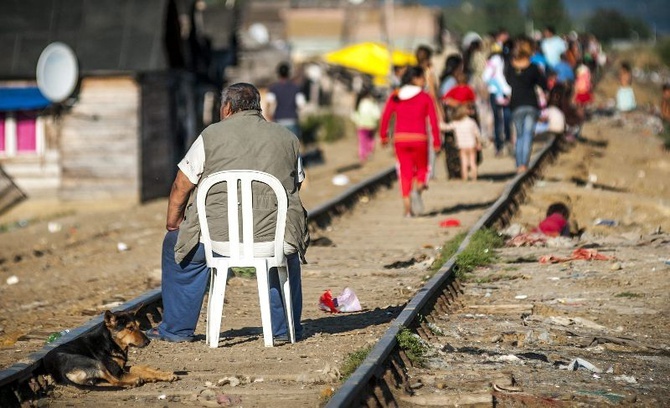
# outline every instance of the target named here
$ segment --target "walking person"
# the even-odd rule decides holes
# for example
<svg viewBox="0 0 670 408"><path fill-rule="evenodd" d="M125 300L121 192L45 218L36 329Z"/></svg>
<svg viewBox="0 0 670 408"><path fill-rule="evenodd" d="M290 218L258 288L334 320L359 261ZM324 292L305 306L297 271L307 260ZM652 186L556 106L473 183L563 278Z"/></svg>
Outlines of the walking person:
<svg viewBox="0 0 670 408"><path fill-rule="evenodd" d="M506 145L510 145L512 141L511 120L511 111L509 105L512 90L507 81L504 74L505 66L505 62L503 55L502 47L494 42L481 79L488 85L489 99L493 117L493 138L496 156L501 156Z"/></svg>
<svg viewBox="0 0 670 408"><path fill-rule="evenodd" d="M425 82L424 89L431 97L434 103L438 120L438 123L442 123L444 116L439 102L437 81L432 62L433 52L432 48L426 45L419 45L414 53L417 60L417 65L424 69ZM429 178L434 180L434 174L436 151L429 146L428 152L429 158Z"/></svg>
<svg viewBox="0 0 670 408"><path fill-rule="evenodd" d="M440 92L444 114L444 121L449 122L453 113L453 109L444 100L444 96L451 91L454 87L458 85L457 77L464 73L464 64L462 56L458 53L447 56L443 69L439 78L440 82ZM449 179L453 179L460 178L461 171L459 154L455 139L455 136L451 130L445 130L443 137L443 143L445 151L446 172Z"/></svg>
<svg viewBox="0 0 670 408"><path fill-rule="evenodd" d="M358 139L358 156L361 164L365 163L374 150L375 140L375 136L381 115L381 111L379 106L372 94L372 88L369 86L363 86L358 94L356 99L355 110L352 114L352 119L356 126Z"/></svg>
<svg viewBox="0 0 670 408"><path fill-rule="evenodd" d="M267 120L276 122L286 127L292 132L301 140L302 140L299 124L299 113L306 103L306 99L299 85L290 80L290 76L291 72L289 63L283 62L278 65L277 70L278 80L269 86L266 96L266 105L264 111Z"/></svg>
<svg viewBox="0 0 670 408"><path fill-rule="evenodd" d="M545 76L538 67L529 61L532 54L532 45L530 39L520 38L515 43L512 53L512 58L505 68L505 76L511 88L510 108L512 112L512 117L516 130L516 136L515 153L517 173L521 173L526 171L530 160L533 136L539 115L540 107L537 91L538 86L544 91L548 90Z"/></svg>
<svg viewBox="0 0 670 408"><path fill-rule="evenodd" d="M162 247L162 278L163 320L158 326L147 331L147 336L153 339L175 342L195 341L194 334L210 275L205 259L204 246L200 241L200 228L195 200L198 185L209 175L218 171L239 169L264 171L278 178L286 189L288 208L284 246L290 281L296 340L302 336L301 314L302 306L301 267L309 240L307 225L307 215L300 198L299 189L304 176L299 156L299 142L295 135L282 126L265 120L261 114L260 94L252 84L236 83L224 89L221 98L221 121L207 127L195 141L181 162L169 197L166 226L167 230ZM285 311L281 296L279 280L274 273L270 276L270 299L272 330L275 341L288 341ZM259 220L254 229L254 241L262 243L272 239L276 217L271 210L254 208L254 220ZM227 218L211 220L216 241L227 242ZM208 196L207 205L225 209L227 200L225 191ZM262 198L263 187L259 185L253 191ZM267 202L271 209L277 206L271 202Z"/></svg>
<svg viewBox="0 0 670 408"><path fill-rule="evenodd" d="M383 147L389 143L389 135L393 133L393 142L396 155L403 206L404 216L408 217L421 214L422 208L421 193L428 188L428 151L430 142L437 153L440 149L440 141L438 123L434 100L424 89L426 80L423 68L419 66L409 67L403 78L401 87L392 93L385 105L382 115L380 127L380 136ZM410 194L413 189L414 207L411 203Z"/></svg>
<svg viewBox="0 0 670 408"><path fill-rule="evenodd" d="M477 152L482 150L481 137L479 127L475 120L471 117L473 110L472 106L467 104L461 104L456 108L451 122L445 126L454 131L458 148L461 165L461 176L463 181L467 181L469 175L473 181L477 180L478 175Z"/></svg>

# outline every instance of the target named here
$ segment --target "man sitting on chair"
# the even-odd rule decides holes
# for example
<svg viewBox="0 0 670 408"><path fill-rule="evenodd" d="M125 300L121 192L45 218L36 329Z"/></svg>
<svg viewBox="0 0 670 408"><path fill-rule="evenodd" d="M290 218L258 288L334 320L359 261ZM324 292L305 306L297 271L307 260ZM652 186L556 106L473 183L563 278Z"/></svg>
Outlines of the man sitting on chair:
<svg viewBox="0 0 670 408"><path fill-rule="evenodd" d="M287 192L288 206L284 248L287 260L296 338L302 337L302 327L300 323L302 307L301 266L309 241L306 212L299 197L299 187L305 176L299 158L299 141L295 135L279 124L266 121L261 114L260 94L252 84L238 83L223 89L221 97L221 121L207 127L195 141L180 163L169 197L166 228L162 251L162 283L163 321L146 333L150 338L174 342L192 341L210 276L203 245L200 241L200 230L195 201L198 183L214 172L226 170L256 170L271 174L283 184ZM270 286L270 303L273 335L277 341L286 341L288 334L278 277L271 273ZM255 220L255 241L264 241L258 236L274 230L276 217L265 217ZM218 198L225 205L226 197Z"/></svg>

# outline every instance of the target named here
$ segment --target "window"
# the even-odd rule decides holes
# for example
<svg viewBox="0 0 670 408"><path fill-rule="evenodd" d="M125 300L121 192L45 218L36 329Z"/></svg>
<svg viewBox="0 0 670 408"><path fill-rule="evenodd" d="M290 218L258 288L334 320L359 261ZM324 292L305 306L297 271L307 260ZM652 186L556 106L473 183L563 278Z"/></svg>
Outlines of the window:
<svg viewBox="0 0 670 408"><path fill-rule="evenodd" d="M44 127L42 118L38 116L35 111L20 111L18 112L0 112L0 156L7 157L11 157L29 155L37 155L43 153L44 135Z"/></svg>

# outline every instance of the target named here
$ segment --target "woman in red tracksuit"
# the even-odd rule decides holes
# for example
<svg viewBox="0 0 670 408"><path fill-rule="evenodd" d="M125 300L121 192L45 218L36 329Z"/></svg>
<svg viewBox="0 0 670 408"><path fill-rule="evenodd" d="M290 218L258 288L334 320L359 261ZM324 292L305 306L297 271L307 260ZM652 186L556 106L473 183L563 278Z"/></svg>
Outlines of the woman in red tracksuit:
<svg viewBox="0 0 670 408"><path fill-rule="evenodd" d="M428 143L431 138L436 153L440 150L441 144L435 104L430 95L424 91L425 85L425 76L422 68L417 66L408 68L402 80L402 86L391 94L385 106L380 123L380 134L382 145L387 146L390 132L393 136L405 216L409 217L413 215L410 197L414 180L416 180L415 190L420 203L420 195L427 187L429 170L428 165ZM394 129L389 129L390 123L394 123Z"/></svg>

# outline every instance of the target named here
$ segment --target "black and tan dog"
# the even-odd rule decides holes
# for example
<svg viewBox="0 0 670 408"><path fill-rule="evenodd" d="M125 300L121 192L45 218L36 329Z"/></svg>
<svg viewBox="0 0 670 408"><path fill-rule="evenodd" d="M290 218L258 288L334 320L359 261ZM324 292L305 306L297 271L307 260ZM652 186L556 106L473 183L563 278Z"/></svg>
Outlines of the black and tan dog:
<svg viewBox="0 0 670 408"><path fill-rule="evenodd" d="M139 325L132 313L105 311L103 323L92 331L83 335L68 343L63 344L50 351L44 358L44 367L57 383L93 386L130 387L139 386L146 382L173 381L178 377L173 373L165 372L144 366L127 366L128 354L129 347L144 347L151 342L140 329Z"/></svg>

